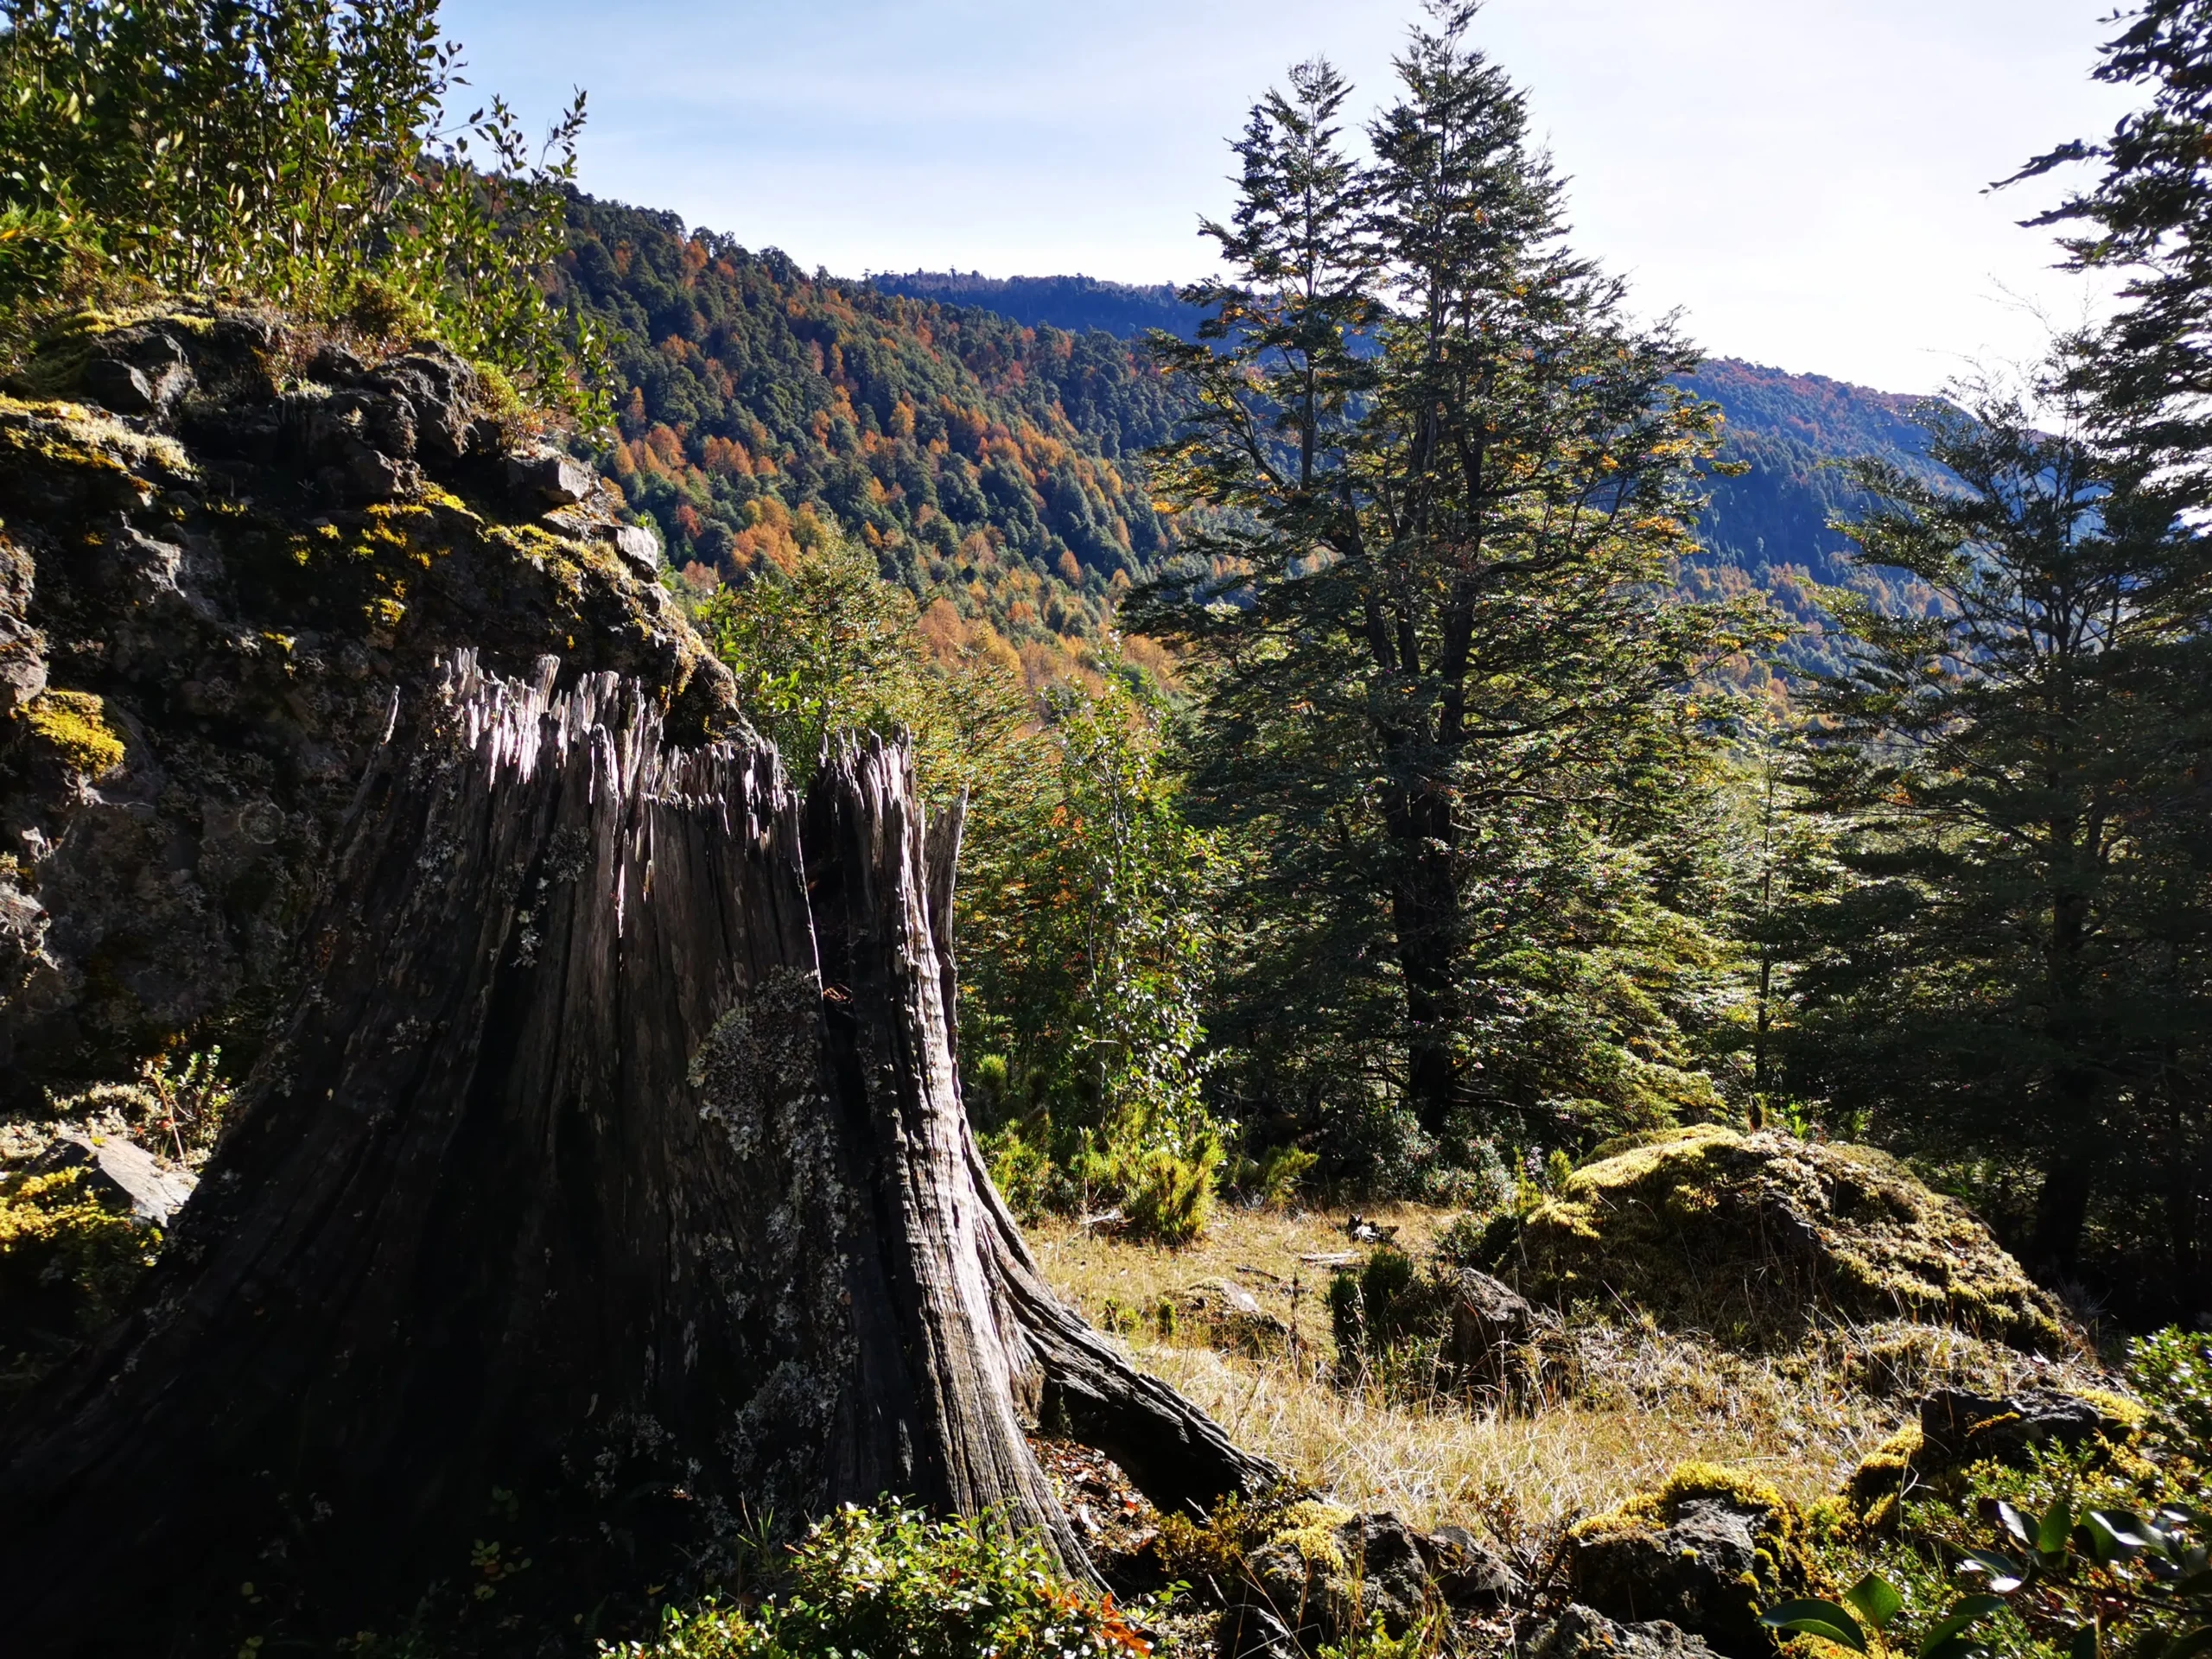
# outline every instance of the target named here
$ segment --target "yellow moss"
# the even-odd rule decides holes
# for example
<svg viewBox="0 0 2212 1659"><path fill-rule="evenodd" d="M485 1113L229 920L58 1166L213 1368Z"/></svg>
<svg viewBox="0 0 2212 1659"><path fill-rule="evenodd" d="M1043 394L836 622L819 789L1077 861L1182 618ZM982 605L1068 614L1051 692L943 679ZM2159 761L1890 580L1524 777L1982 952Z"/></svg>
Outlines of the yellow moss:
<svg viewBox="0 0 2212 1659"><path fill-rule="evenodd" d="M1280 1525L1271 1533L1271 1541L1290 1544L1306 1562L1323 1565L1332 1571L1343 1572L1346 1566L1335 1531L1352 1517L1352 1510L1319 1500L1306 1499L1292 1503L1284 1510Z"/></svg>
<svg viewBox="0 0 2212 1659"><path fill-rule="evenodd" d="M82 1169L28 1176L0 1197L0 1281L19 1295L66 1283L73 1293L83 1323L97 1324L116 1310L137 1277L157 1254L162 1238L157 1231L139 1230L128 1217L114 1213L84 1191Z"/></svg>
<svg viewBox="0 0 2212 1659"><path fill-rule="evenodd" d="M1933 1192L1880 1152L1810 1143L1774 1132L1745 1134L1712 1124L1625 1138L1573 1172L1524 1218L1518 1252L1547 1299L1618 1298L1662 1318L1757 1335L1821 1305L1858 1319L1904 1319L1954 1325L2023 1348L2058 1352L2071 1344L2058 1309L1961 1205Z"/></svg>
<svg viewBox="0 0 2212 1659"><path fill-rule="evenodd" d="M22 461L131 475L137 467L155 467L178 480L194 479L198 474L181 445L168 436L139 433L80 404L58 400L24 400L0 394L0 447L22 458Z"/></svg>
<svg viewBox="0 0 2212 1659"><path fill-rule="evenodd" d="M96 778L119 766L124 758L124 744L105 722L103 700L95 694L48 690L26 705L20 715L35 737L56 753L67 766Z"/></svg>

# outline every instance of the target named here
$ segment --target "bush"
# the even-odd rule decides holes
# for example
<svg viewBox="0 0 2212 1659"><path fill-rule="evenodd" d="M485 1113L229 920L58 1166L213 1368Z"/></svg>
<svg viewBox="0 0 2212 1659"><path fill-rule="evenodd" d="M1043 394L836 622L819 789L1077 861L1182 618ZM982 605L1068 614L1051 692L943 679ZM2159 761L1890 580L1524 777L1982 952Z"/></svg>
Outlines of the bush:
<svg viewBox="0 0 2212 1659"><path fill-rule="evenodd" d="M1201 1235L1212 1209L1224 1151L1217 1137L1204 1135L1187 1157L1165 1147L1150 1147L1125 1160L1120 1173L1125 1192L1123 1209L1130 1236L1173 1247L1191 1243Z"/></svg>
<svg viewBox="0 0 2212 1659"><path fill-rule="evenodd" d="M816 1524L792 1552L785 1587L751 1609L711 1603L692 1611L670 1611L658 1638L606 1650L636 1659L1087 1659L1148 1654L1148 1646L1111 1602L1066 1581L1041 1541L1017 1535L993 1519L933 1520L896 1499L871 1509L846 1506Z"/></svg>
<svg viewBox="0 0 2212 1659"><path fill-rule="evenodd" d="M598 364L604 348L576 320L553 312L539 279L565 249L565 189L574 181L582 95L534 153L510 109L498 99L447 129L444 100L461 85L458 47L438 37L436 0L0 0L0 302L53 306L81 289L136 280L183 296L260 297L316 317L351 318L378 334L423 317L458 351L497 364L581 412L605 413L571 376L575 362Z"/></svg>

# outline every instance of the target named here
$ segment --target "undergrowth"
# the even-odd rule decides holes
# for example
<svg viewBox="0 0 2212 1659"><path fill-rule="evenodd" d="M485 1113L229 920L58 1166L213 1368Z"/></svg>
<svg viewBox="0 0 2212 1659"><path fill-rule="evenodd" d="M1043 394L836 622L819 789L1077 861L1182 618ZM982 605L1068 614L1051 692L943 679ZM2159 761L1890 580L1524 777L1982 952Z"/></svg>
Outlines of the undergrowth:
<svg viewBox="0 0 2212 1659"><path fill-rule="evenodd" d="M1068 1581L1040 1540L1017 1534L996 1519L934 1519L896 1499L869 1508L846 1505L816 1523L792 1549L778 1587L752 1603L715 1602L667 1612L658 1635L601 1650L629 1659L1144 1659L1151 1646L1112 1599Z"/></svg>

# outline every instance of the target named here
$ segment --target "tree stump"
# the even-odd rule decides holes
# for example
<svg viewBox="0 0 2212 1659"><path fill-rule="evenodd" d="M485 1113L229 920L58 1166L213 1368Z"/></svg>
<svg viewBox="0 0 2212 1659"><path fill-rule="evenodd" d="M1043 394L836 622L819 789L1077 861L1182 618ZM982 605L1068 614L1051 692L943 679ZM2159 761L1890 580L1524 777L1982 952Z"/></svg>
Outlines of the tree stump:
<svg viewBox="0 0 2212 1659"><path fill-rule="evenodd" d="M1174 1392L1141 1376L1049 1293L988 1178L961 1109L952 1055L950 912L959 813L926 827L906 748L872 738L839 748L801 802L765 742L664 747L654 706L631 684L601 674L556 696L555 658L529 683L489 677L464 654L368 772L302 966L299 995L136 1312L22 1408L0 1453L0 1652L188 1652L264 1628L327 1635L387 1620L438 1580L474 1580L514 1604L588 1611L711 1583L749 1529L891 1492L1044 1531L1075 1572L1086 1563L1023 1437L1039 1412L1109 1453L1162 1508L1199 1508L1276 1477Z"/></svg>

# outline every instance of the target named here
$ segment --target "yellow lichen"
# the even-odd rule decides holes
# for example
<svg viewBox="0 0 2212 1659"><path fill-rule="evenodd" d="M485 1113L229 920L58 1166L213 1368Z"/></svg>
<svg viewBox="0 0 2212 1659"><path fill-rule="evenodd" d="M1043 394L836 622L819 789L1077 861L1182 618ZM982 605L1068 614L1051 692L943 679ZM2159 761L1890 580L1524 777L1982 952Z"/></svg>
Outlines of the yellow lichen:
<svg viewBox="0 0 2212 1659"><path fill-rule="evenodd" d="M48 690L26 705L20 715L35 739L48 747L72 769L94 778L107 773L123 762L125 752L124 742L105 723L104 701L95 694Z"/></svg>
<svg viewBox="0 0 2212 1659"><path fill-rule="evenodd" d="M1306 1562L1321 1565L1333 1572L1342 1572L1346 1567L1336 1534L1338 1528L1352 1518L1352 1510L1317 1499L1305 1499L1289 1504L1282 1512L1280 1523L1271 1533L1271 1541L1289 1544Z"/></svg>
<svg viewBox="0 0 2212 1659"><path fill-rule="evenodd" d="M160 1248L161 1236L105 1207L85 1190L83 1169L67 1169L47 1174L27 1176L0 1195L0 1285L17 1294L50 1294L63 1286L83 1325L95 1325L112 1314Z"/></svg>

